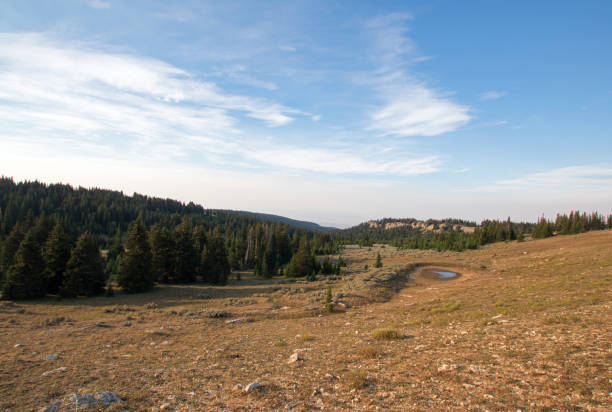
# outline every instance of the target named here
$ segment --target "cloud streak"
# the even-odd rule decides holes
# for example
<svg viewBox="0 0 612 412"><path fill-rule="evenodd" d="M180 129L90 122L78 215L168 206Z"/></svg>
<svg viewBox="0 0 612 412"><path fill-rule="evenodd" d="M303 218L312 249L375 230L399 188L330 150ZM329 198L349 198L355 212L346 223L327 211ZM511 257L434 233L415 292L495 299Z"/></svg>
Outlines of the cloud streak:
<svg viewBox="0 0 612 412"><path fill-rule="evenodd" d="M404 156L400 159L369 155L359 148L336 148L320 145L315 149L288 142L281 144L274 138L251 143L243 124L244 117L260 120L271 129L289 124L297 117L310 118L316 123L321 117L265 99L228 93L213 83L200 80L190 73L160 60L132 54L110 52L103 48L74 43L62 44L43 34L0 34L0 120L3 125L0 134L2 140L38 145L61 146L67 151L107 158L119 157L155 161L205 161L210 165L257 169L274 167L278 170L294 170L333 174L382 174L408 176L436 172L441 161L434 155Z"/></svg>
<svg viewBox="0 0 612 412"><path fill-rule="evenodd" d="M410 62L414 62L419 57L413 57L416 47L414 41L406 35L406 22L412 16L404 14L393 14L372 19L366 25L372 39L374 50L371 56L379 65L374 77L373 85L383 105L374 111L369 128L383 135L400 137L419 136L434 136L453 131L466 124L471 118L468 107L454 102L444 93L433 89L410 73L407 68Z"/></svg>
<svg viewBox="0 0 612 412"><path fill-rule="evenodd" d="M501 98L507 95L507 92L502 91L498 91L492 90L494 91L489 91L485 92L480 95L480 99L484 101L491 100L496 100Z"/></svg>
<svg viewBox="0 0 612 412"><path fill-rule="evenodd" d="M491 184L470 189L473 192L482 192L486 193L507 192L546 193L552 193L557 192L566 193L570 192L575 194L587 191L600 191L607 187L612 187L612 166L606 165L580 165L553 169L548 171L529 174L515 179L500 180Z"/></svg>

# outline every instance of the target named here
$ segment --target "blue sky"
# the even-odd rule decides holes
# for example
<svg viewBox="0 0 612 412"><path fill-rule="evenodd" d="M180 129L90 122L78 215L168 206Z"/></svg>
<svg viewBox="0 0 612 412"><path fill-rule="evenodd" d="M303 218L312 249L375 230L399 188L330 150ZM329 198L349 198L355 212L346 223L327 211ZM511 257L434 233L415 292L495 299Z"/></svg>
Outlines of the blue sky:
<svg viewBox="0 0 612 412"><path fill-rule="evenodd" d="M512 218L529 220L575 209L612 212L612 27L612 5L609 1L471 2L437 1L360 2L140 1L96 0L49 1L5 0L0 6L0 174L20 179L35 179L136 192L200 203L206 207L237 209L279 214L329 225L348 226L373 218L408 217Z"/></svg>

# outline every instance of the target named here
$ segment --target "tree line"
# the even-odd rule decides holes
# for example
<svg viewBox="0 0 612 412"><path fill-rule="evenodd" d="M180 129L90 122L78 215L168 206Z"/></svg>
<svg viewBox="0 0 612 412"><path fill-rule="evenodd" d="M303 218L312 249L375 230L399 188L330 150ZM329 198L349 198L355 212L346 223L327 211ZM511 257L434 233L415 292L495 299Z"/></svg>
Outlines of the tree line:
<svg viewBox="0 0 612 412"><path fill-rule="evenodd" d="M225 283L231 270L254 270L258 276L269 277L281 274L292 276L306 276L312 274L289 264L304 242L310 255L338 252L338 243L325 233L309 231L278 222L270 222L229 211L211 211L196 205L138 195L126 196L121 193L99 189L75 189L68 185L48 185L37 182L15 183L12 179L0 178L0 285L6 298L33 298L51 294L66 296L84 295L89 296L103 293L110 278L115 279L120 287L129 292L149 290L155 282L168 283L187 283L199 281L215 284Z"/></svg>
<svg viewBox="0 0 612 412"><path fill-rule="evenodd" d="M564 214L558 214L553 222L543 218L539 219L537 223L521 222L512 222L509 217L506 221L496 220L484 220L478 227L474 223L455 220L427 221L435 227L440 227L442 223L447 223L445 230L438 230L434 232L423 232L408 225L396 228L384 229L385 220L377 221L378 225L373 227L366 223L341 231L332 232L331 235L343 243L356 243L363 247L368 247L376 243L385 243L404 249L426 249L460 251L468 249L475 249L480 246L496 242L516 240L523 241L527 235L536 238L543 238L559 234L575 234L595 230L612 229L612 215L605 216L595 212L590 214L573 211L568 215ZM461 230L454 229L453 224L466 224L474 228L472 233L466 233ZM403 219L399 221L409 223L416 222L416 219Z"/></svg>

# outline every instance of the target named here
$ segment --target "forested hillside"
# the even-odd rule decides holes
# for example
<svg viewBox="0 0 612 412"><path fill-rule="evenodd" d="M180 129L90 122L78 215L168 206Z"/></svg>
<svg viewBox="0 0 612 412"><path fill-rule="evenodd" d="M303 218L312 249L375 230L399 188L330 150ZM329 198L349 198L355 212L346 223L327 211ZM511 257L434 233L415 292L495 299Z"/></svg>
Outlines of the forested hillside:
<svg viewBox="0 0 612 412"><path fill-rule="evenodd" d="M555 234L576 234L588 231L612 228L612 214L606 217L595 212L588 214L573 210L569 215L563 214L558 214L553 222L543 218L539 219L537 223L523 222L512 222L509 217L506 221L494 220L485 220L478 225L474 222L457 219L430 220L422 221L413 218L397 219L386 218L374 221L369 221L347 229L332 232L333 236L341 243L356 244L363 246L371 246L375 243L386 243L400 248L413 249L458 250L473 249L486 244L502 241L516 240L523 241L526 235L535 238L551 237Z"/></svg>
<svg viewBox="0 0 612 412"><path fill-rule="evenodd" d="M319 270L315 254L336 252L337 246L328 234L306 230L280 222L272 222L242 213L206 209L199 205L140 195L127 196L121 192L99 189L74 188L70 185L29 182L15 183L11 178L0 178L0 273L5 297L22 298L39 297L49 293L59 293L66 296L101 294L109 278L115 278L123 289L134 292L150 289L155 282L193 282L197 280L213 283L224 283L231 269L254 269L257 275L267 277L282 273L284 266L297 267L290 264L296 252L303 261L305 255L310 262L304 270L289 270L291 276L305 276Z"/></svg>

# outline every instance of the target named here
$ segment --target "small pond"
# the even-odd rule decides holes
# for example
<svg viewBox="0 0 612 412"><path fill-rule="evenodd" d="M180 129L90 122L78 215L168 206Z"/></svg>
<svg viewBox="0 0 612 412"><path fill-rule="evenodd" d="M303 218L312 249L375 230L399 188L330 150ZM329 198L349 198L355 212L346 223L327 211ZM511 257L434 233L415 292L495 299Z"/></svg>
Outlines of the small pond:
<svg viewBox="0 0 612 412"><path fill-rule="evenodd" d="M454 278L458 276L457 273L453 272L443 271L434 271L436 270L432 271L437 274L438 274L441 279L447 279Z"/></svg>

